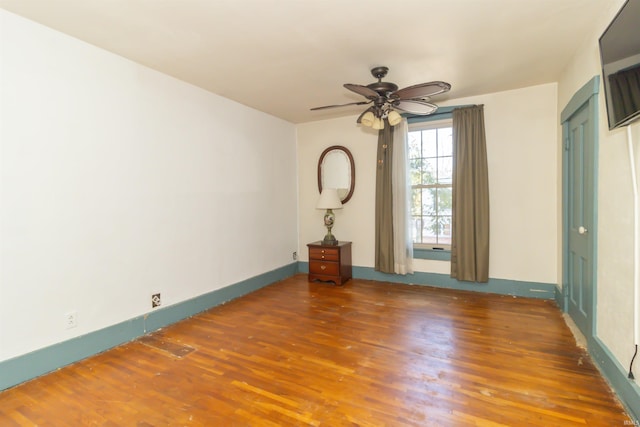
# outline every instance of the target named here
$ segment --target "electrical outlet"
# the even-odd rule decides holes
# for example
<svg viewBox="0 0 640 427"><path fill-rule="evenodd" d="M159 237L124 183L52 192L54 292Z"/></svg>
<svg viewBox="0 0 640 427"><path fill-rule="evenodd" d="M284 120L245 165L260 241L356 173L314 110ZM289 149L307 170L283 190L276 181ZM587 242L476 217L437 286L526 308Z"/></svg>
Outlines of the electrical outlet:
<svg viewBox="0 0 640 427"><path fill-rule="evenodd" d="M65 313L64 318L65 316L65 329L69 329L77 327L77 312L76 310Z"/></svg>
<svg viewBox="0 0 640 427"><path fill-rule="evenodd" d="M160 306L161 304L161 294L159 293L155 293L157 294L153 294L151 298L151 302L152 308L155 308Z"/></svg>
<svg viewBox="0 0 640 427"><path fill-rule="evenodd" d="M292 256L293 260L297 260L297 253L295 250L292 254Z"/></svg>

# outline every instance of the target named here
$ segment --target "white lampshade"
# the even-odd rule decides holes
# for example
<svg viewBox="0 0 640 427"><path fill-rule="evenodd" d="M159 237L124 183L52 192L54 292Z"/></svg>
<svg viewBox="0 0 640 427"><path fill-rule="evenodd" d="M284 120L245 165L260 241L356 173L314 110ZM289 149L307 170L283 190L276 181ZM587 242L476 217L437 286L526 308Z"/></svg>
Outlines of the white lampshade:
<svg viewBox="0 0 640 427"><path fill-rule="evenodd" d="M379 130L384 129L384 123L383 119L379 118L375 118L373 122L372 128L376 130Z"/></svg>
<svg viewBox="0 0 640 427"><path fill-rule="evenodd" d="M393 110L391 110L388 114L388 118L387 116L388 121L391 126L394 126L398 124L402 121L402 117L401 116L397 111Z"/></svg>
<svg viewBox="0 0 640 427"><path fill-rule="evenodd" d="M374 114L370 111L368 111L362 116L361 120L361 124L365 126L371 127L375 119L375 118Z"/></svg>
<svg viewBox="0 0 640 427"><path fill-rule="evenodd" d="M342 204L338 194L338 190L334 188L324 188L317 203L316 208L319 209L338 209L342 208Z"/></svg>

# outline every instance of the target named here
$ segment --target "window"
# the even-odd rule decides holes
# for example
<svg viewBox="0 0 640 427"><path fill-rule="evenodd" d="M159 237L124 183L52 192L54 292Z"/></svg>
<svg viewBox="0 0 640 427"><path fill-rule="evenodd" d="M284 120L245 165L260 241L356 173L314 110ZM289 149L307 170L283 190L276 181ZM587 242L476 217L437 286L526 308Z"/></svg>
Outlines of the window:
<svg viewBox="0 0 640 427"><path fill-rule="evenodd" d="M450 250L451 241L452 193L453 157L452 122L448 119L428 122L411 123L409 127L408 142L409 171L411 182L411 210L413 243L415 249L431 249Z"/></svg>

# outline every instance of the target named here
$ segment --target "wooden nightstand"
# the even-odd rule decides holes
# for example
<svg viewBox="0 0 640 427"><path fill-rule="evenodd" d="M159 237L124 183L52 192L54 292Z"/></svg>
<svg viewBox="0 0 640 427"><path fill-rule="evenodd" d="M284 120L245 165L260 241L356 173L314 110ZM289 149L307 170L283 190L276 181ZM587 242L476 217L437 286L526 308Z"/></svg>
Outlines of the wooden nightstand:
<svg viewBox="0 0 640 427"><path fill-rule="evenodd" d="M309 252L309 270L308 281L316 280L331 281L340 286L352 277L352 267L351 242L341 241L336 245L323 245L321 241L308 244Z"/></svg>

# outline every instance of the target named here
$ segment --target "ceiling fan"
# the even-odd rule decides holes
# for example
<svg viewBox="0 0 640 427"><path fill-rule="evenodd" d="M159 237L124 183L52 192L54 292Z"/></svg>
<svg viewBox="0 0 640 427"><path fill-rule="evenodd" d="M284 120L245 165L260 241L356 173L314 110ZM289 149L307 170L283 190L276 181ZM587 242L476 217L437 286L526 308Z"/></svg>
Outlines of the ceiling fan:
<svg viewBox="0 0 640 427"><path fill-rule="evenodd" d="M379 80L366 86L346 83L344 87L368 99L365 101L355 102L311 108L312 111L345 106L373 104L362 113L357 119L358 123L378 129L384 129L384 118L392 127L402 120L398 110L417 115L428 115L433 113L439 108L435 104L428 102L431 97L449 91L451 87L449 83L438 81L418 84L400 89L394 83L382 81L389 69L383 65L371 69L371 74Z"/></svg>

